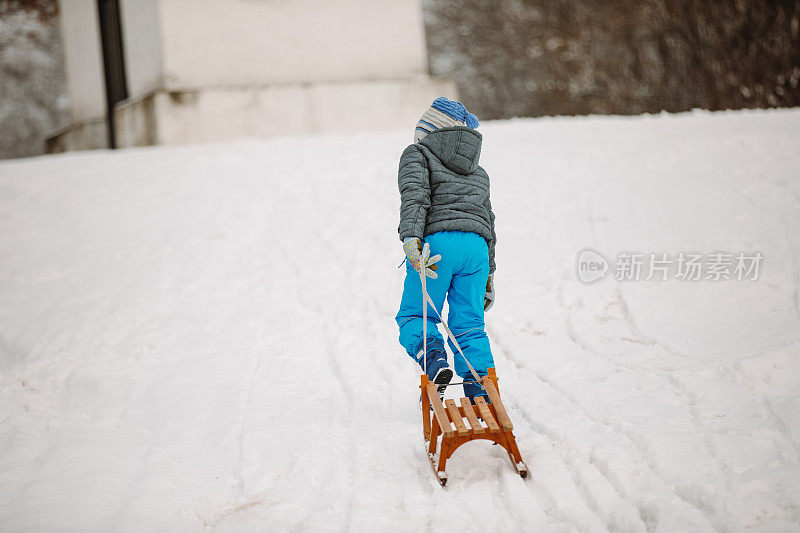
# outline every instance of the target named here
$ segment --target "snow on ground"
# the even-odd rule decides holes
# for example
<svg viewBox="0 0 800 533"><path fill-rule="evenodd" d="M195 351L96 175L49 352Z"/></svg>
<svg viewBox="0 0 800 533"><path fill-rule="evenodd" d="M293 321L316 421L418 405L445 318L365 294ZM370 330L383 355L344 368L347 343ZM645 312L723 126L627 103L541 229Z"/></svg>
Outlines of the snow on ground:
<svg viewBox="0 0 800 533"><path fill-rule="evenodd" d="M492 176L497 225L497 306L487 315L501 386L531 478L519 479L501 449L480 441L466 445L448 462L449 484L442 490L435 480L422 448L416 371L397 343L394 317L402 285L395 165L412 131L71 154L0 163L0 528L4 531L195 531L207 528L223 531L796 531L800 526L800 236L800 110L643 117L521 120L486 124L483 163ZM759 281L603 281L586 286L575 279L575 254L587 246L613 258L618 252L760 252L765 256Z"/></svg>

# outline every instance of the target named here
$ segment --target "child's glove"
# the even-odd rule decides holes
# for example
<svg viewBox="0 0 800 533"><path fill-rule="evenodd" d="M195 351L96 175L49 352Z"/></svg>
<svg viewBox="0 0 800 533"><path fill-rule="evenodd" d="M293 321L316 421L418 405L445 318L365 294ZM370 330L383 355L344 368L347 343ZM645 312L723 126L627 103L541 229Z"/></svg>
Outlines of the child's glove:
<svg viewBox="0 0 800 533"><path fill-rule="evenodd" d="M407 237L403 242L403 248L407 258L414 269L419 273L420 261L424 262L425 268L425 275L435 280L438 276L435 271L439 267L434 264L442 258L440 254L430 257L429 243L425 243L424 246L419 238L415 237Z"/></svg>
<svg viewBox="0 0 800 533"><path fill-rule="evenodd" d="M495 298L495 292L493 282L493 278L494 274L490 274L488 278L486 286L486 290L484 302L484 312L488 311L493 305Z"/></svg>

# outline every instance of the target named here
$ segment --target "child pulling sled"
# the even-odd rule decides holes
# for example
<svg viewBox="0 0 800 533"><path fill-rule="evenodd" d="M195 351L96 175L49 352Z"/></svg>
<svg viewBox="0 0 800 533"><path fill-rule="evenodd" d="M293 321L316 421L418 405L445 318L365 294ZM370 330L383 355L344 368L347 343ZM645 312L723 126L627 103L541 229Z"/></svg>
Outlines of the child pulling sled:
<svg viewBox="0 0 800 533"><path fill-rule="evenodd" d="M423 246L428 246L432 255L424 266L427 290L437 310L441 310L446 297L449 305L448 324L462 350L480 376L484 376L493 364L493 358L484 328L484 312L492 306L494 299L493 277L496 236L488 173L478 165L483 137L476 129L479 125L478 119L459 102L440 97L436 99L417 124L413 143L404 150L400 161L398 182L401 198L399 233L407 259L407 270L401 304L396 319L400 332L400 343L442 393L454 375L448 364L442 337L436 326L439 320L435 313L428 313L427 336L427 360L424 360L423 311L419 270ZM485 393L461 358L454 357L456 373L464 379L464 395L471 400ZM457 353L456 347L449 341L452 352Z"/></svg>
<svg viewBox="0 0 800 533"><path fill-rule="evenodd" d="M406 275L401 303L396 319L400 331L399 342L423 370L420 383L423 432L429 459L440 485L447 483L446 462L459 446L476 438L489 440L505 448L517 473L524 478L528 473L513 435L513 425L500 398L491 350L484 328L484 314L493 304L495 297L493 283L496 234L490 199L489 176L479 165L482 137L476 130L479 121L459 102L438 97L423 115L415 130L414 143L406 148L401 157L398 178L401 201L399 233L407 257ZM458 406L453 400L441 401L454 373L449 367L442 337L437 328L445 297L449 305L448 325L444 324L454 358L455 370L463 379L464 396Z"/></svg>

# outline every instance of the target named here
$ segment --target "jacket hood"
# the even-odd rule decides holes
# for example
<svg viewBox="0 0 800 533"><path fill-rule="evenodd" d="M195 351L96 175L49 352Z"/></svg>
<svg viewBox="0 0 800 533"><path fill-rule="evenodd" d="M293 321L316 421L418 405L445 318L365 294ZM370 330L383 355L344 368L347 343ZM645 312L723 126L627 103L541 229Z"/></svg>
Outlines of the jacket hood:
<svg viewBox="0 0 800 533"><path fill-rule="evenodd" d="M472 174L478 166L482 143L482 135L477 131L471 128L463 126L456 126L439 129L432 132L422 139L419 143L429 149L442 163L446 168L463 175Z"/></svg>

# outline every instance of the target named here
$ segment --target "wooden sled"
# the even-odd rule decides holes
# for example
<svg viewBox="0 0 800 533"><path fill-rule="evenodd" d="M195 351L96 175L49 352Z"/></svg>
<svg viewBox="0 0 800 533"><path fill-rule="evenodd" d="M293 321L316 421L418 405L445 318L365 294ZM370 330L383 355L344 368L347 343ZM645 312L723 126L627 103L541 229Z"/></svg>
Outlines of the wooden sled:
<svg viewBox="0 0 800 533"><path fill-rule="evenodd" d="M468 398L461 398L458 406L451 398L442 403L434 383L430 382L426 374L421 375L423 431L428 456L437 479L443 487L447 481L445 469L446 463L458 447L467 442L478 439L486 439L502 446L507 452L517 473L523 478L527 477L528 470L522 459L513 434L513 426L499 396L496 373L494 368L489 368L487 375L483 377L483 384L491 403L487 404L483 397L476 397L474 406Z"/></svg>

